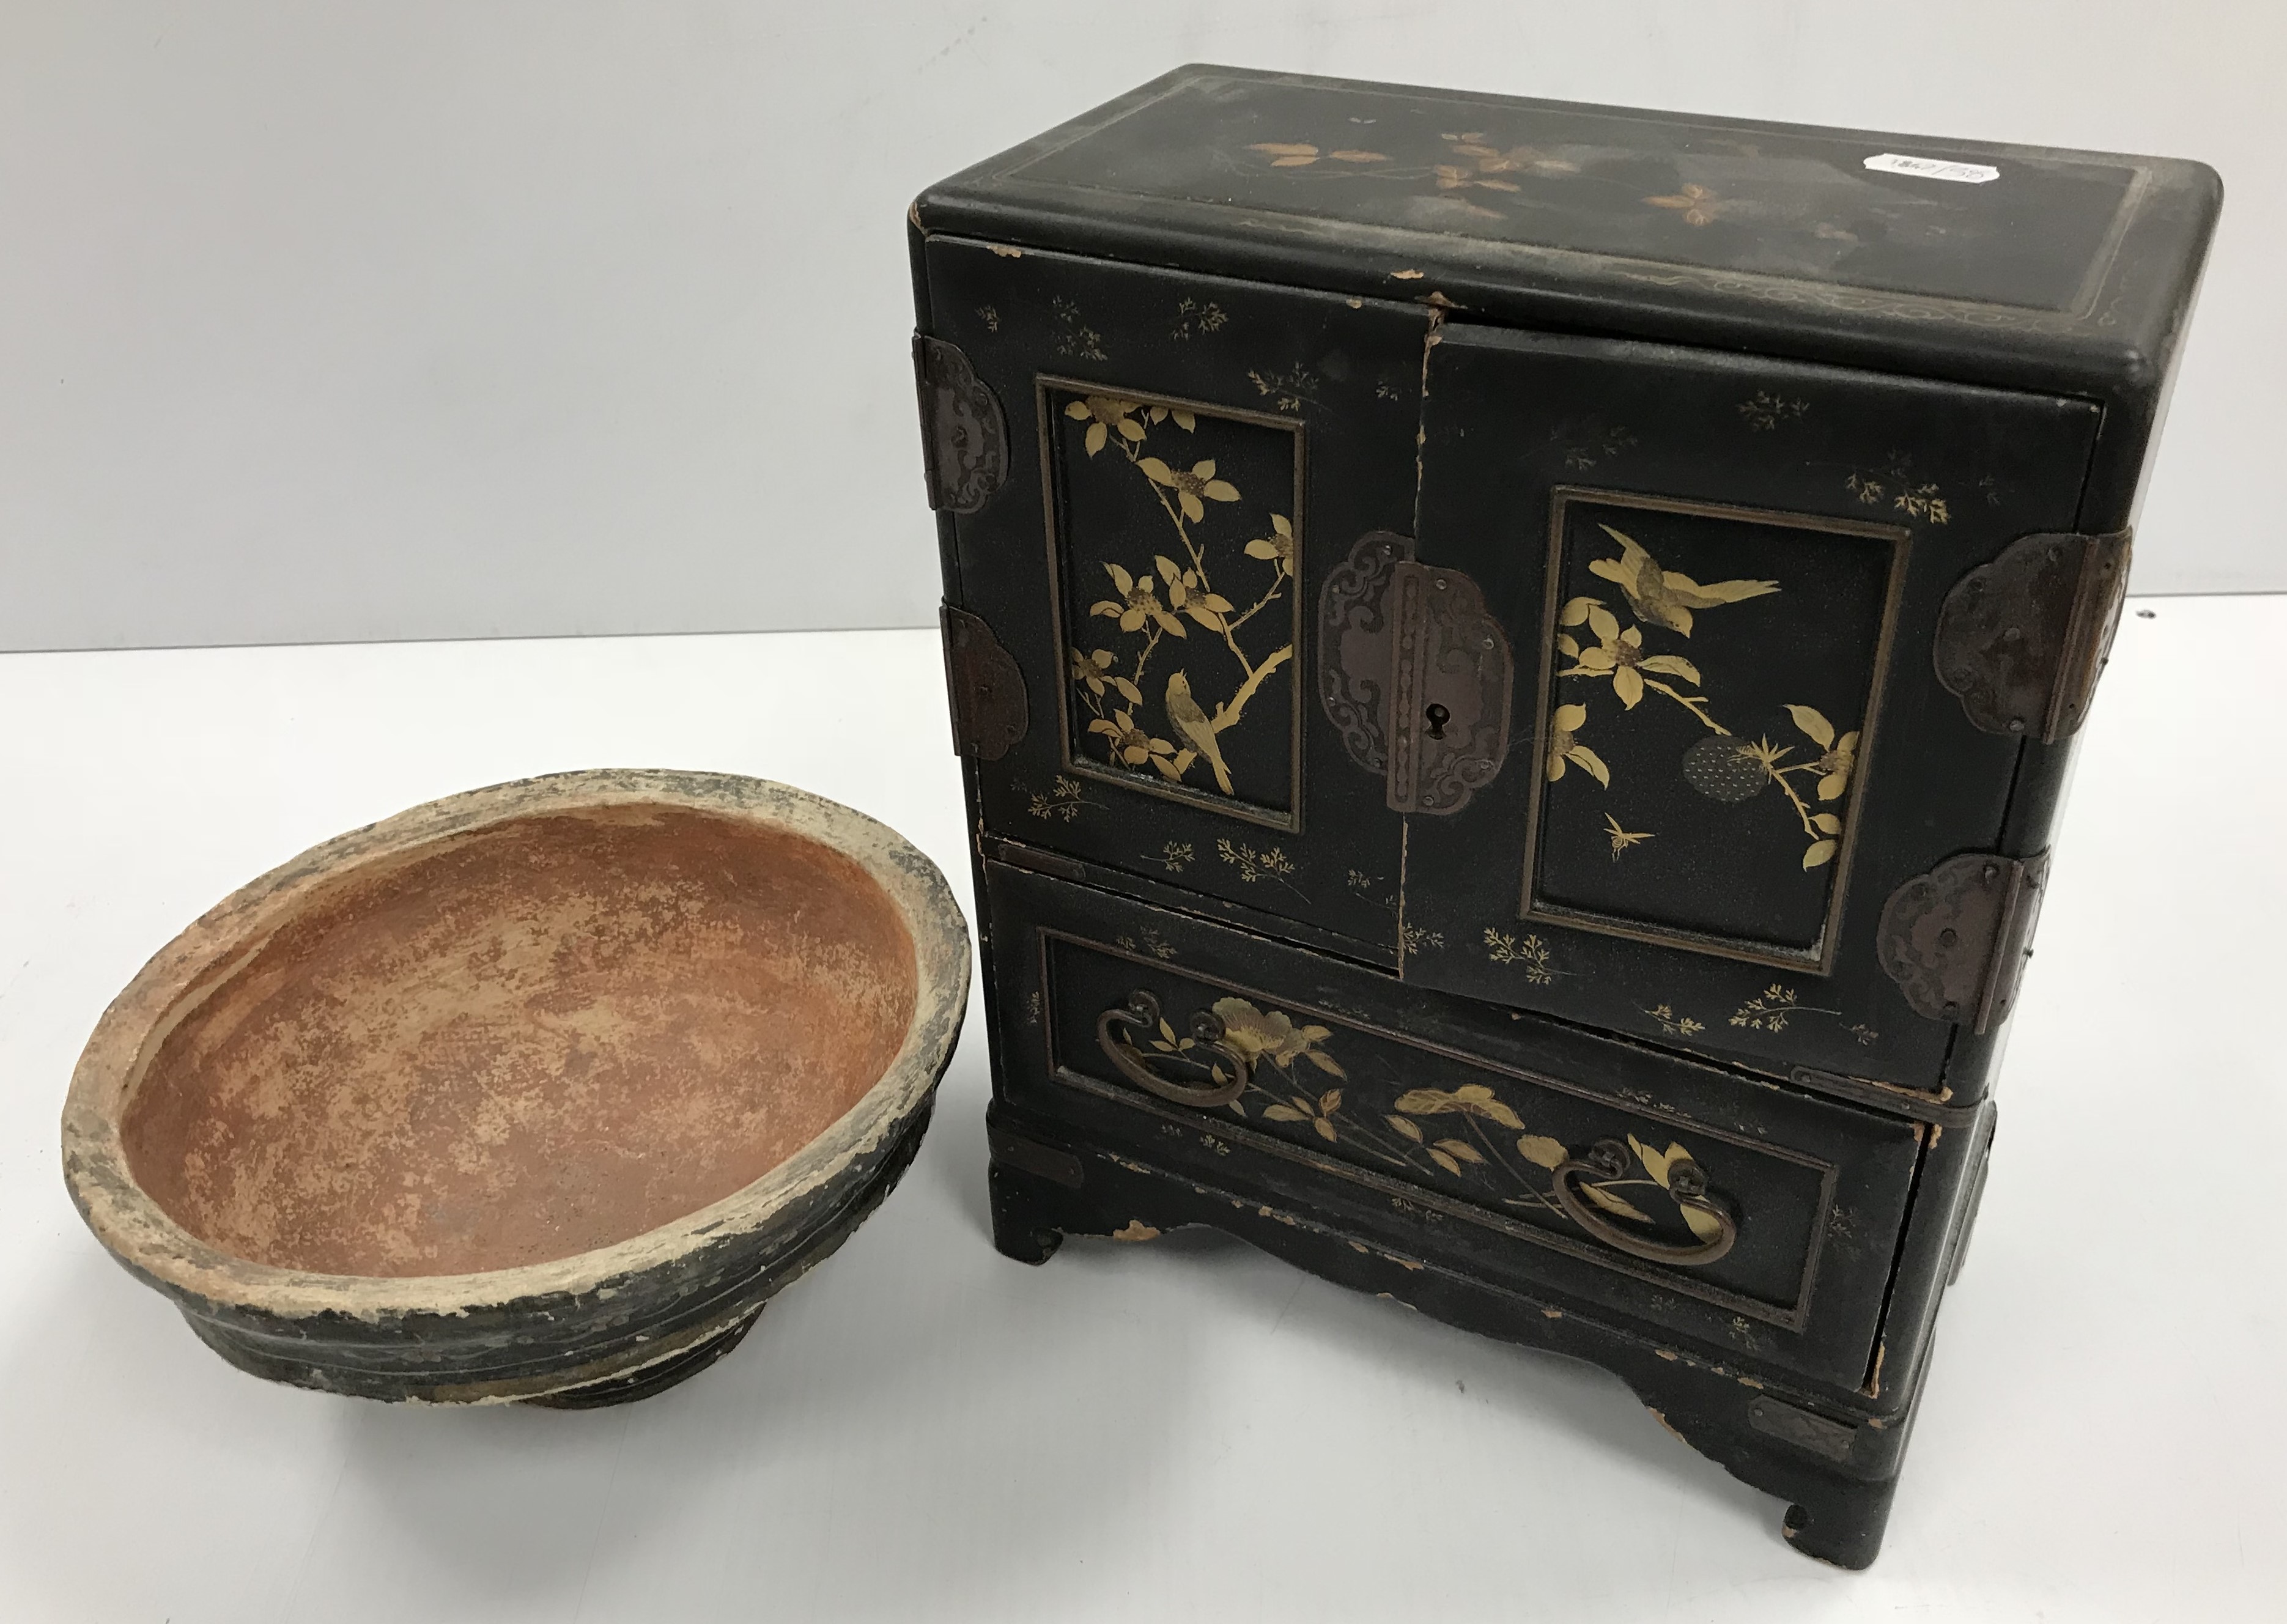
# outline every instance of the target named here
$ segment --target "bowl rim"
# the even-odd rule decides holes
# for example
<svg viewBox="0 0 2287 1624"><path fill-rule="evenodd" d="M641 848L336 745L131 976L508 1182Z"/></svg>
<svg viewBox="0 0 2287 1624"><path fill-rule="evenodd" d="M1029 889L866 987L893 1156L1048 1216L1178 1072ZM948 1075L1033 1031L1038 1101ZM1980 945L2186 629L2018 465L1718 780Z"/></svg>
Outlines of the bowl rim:
<svg viewBox="0 0 2287 1624"><path fill-rule="evenodd" d="M291 1319L329 1313L368 1321L422 1313L459 1315L542 1295L580 1295L755 1231L887 1143L927 1098L948 1060L966 1012L970 972L968 924L939 867L896 830L850 807L786 784L735 774L697 771L606 768L563 772L490 785L431 801L319 844L229 894L157 952L103 1012L75 1066L61 1120L65 1181L88 1226L121 1262L168 1291ZM554 812L645 805L681 808L756 823L809 837L857 862L890 898L914 943L916 994L903 1043L881 1076L845 1113L787 1160L731 1194L666 1224L613 1243L550 1262L460 1274L393 1277L323 1273L257 1262L216 1248L176 1223L135 1181L121 1137L126 1109L163 1039L313 897L351 873L503 823Z"/></svg>

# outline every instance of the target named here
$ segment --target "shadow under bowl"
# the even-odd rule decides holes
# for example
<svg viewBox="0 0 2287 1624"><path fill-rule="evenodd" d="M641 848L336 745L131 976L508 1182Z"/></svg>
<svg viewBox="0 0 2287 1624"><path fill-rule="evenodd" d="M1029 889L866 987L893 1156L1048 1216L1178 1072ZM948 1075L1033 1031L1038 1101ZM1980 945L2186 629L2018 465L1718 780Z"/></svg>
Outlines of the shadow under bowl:
<svg viewBox="0 0 2287 1624"><path fill-rule="evenodd" d="M297 1385L383 1399L597 1405L646 1396L696 1373L734 1345L774 1293L836 1247L883 1196L914 1155L964 1015L969 975L967 928L938 869L895 832L845 807L779 784L719 774L599 770L533 780L453 796L320 845L226 899L158 954L105 1012L76 1068L62 1124L67 1184L95 1234L131 1272L172 1298L204 1342L241 1369Z"/></svg>

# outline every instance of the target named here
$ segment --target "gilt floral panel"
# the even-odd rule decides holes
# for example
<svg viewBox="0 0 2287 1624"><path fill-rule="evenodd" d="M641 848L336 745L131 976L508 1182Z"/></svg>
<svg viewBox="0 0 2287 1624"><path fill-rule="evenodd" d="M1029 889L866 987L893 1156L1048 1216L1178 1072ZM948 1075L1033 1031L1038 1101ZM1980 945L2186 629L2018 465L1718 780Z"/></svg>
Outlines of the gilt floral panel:
<svg viewBox="0 0 2287 1624"><path fill-rule="evenodd" d="M1191 800L1251 822L1299 828L1298 690L1294 667L1299 640L1302 431L1293 421L1043 380L1041 411L1061 632L1062 707L1068 768L1136 789Z"/></svg>
<svg viewBox="0 0 2287 1624"><path fill-rule="evenodd" d="M1894 527L1674 503L1567 487L1555 499L1539 771L1525 911L1584 925L1818 968L1830 950L1834 909L1852 844L1851 815L1866 768L1905 533Z"/></svg>
<svg viewBox="0 0 2287 1624"><path fill-rule="evenodd" d="M1562 1224L1567 1215L1554 1192L1553 1174L1579 1153L1556 1137L1535 1131L1491 1085L1471 1081L1451 1089L1410 1088L1361 1113L1345 1088L1349 1075L1328 1042L1333 1030L1235 995L1215 1000L1211 1010L1223 1024L1223 1042L1249 1062L1245 1088L1225 1108L1240 1118L1352 1149L1368 1165L1436 1187L1449 1186L1468 1199ZM1664 1150L1631 1134L1626 1137L1635 1164L1581 1180L1580 1192L1605 1212L1640 1226L1643 1240L1673 1240L1658 1219L1635 1204L1653 1190L1673 1196L1670 1166L1693 1158L1687 1145L1671 1139ZM1721 1226L1705 1209L1677 1200L1665 1224L1703 1244L1716 1238ZM1163 1019L1147 1050L1178 1062L1200 1046ZM1215 1081L1224 1080L1220 1066L1207 1065ZM1302 1072L1296 1062L1308 1062L1322 1077Z"/></svg>
<svg viewBox="0 0 2287 1624"><path fill-rule="evenodd" d="M1222 1105L1180 1108L1183 1121L1231 1145L1281 1146L1370 1189L1508 1234L1546 1241L1601 1267L1644 1275L1646 1265L1616 1241L1692 1252L1737 1238L1684 1266L1650 1265L1663 1287L1778 1325L1802 1324L1833 1190L1831 1163L1663 1108L1424 1043L1365 1014L1330 1011L1221 981L1187 963L1197 944L1123 934L1116 950L1049 930L1041 933L1046 1053L1052 1076L1131 1102L1153 1100L1134 1080L1143 1073L1179 1087L1237 1086ZM1140 992L1156 1002L1156 1024L1105 1020L1103 1012L1132 1008ZM1626 1155L1603 1162L1598 1147L1610 1145ZM1571 1208L1586 1201L1592 1224Z"/></svg>

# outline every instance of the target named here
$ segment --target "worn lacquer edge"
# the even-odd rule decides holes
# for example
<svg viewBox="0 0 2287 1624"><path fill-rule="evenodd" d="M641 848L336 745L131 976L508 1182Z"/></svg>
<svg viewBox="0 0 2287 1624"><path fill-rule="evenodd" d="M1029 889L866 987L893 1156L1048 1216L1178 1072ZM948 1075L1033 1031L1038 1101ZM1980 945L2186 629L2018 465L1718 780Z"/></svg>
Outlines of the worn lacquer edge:
<svg viewBox="0 0 2287 1624"><path fill-rule="evenodd" d="M585 1295L762 1227L794 1202L834 1180L892 1138L929 1097L959 1036L971 976L968 925L938 867L893 829L851 809L784 784L730 774L653 769L602 769L556 774L491 786L429 803L316 845L225 899L157 953L104 1011L75 1069L61 1121L64 1175L73 1200L96 1236L127 1268L166 1289L290 1319L332 1314L370 1322L415 1314L455 1316L537 1296ZM887 892L914 942L916 997L903 1044L879 1080L844 1114L796 1153L748 1185L684 1217L616 1244L547 1263L459 1275L400 1277L336 1275L286 1269L235 1257L202 1241L169 1217L134 1182L120 1134L126 1107L164 1035L305 904L347 875L427 853L438 844L505 821L540 814L636 806L683 809L756 822L814 840L855 861Z"/></svg>

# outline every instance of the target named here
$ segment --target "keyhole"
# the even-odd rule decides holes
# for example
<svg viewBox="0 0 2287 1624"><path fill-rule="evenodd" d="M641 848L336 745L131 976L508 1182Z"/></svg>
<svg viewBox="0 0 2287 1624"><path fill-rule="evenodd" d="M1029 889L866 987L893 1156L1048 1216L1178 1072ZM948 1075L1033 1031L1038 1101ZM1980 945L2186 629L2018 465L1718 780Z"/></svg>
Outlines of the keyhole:
<svg viewBox="0 0 2287 1624"><path fill-rule="evenodd" d="M1445 736L1444 728L1451 717L1449 709L1441 704L1432 703L1427 707L1424 714L1428 725L1428 734L1430 738L1443 740Z"/></svg>

